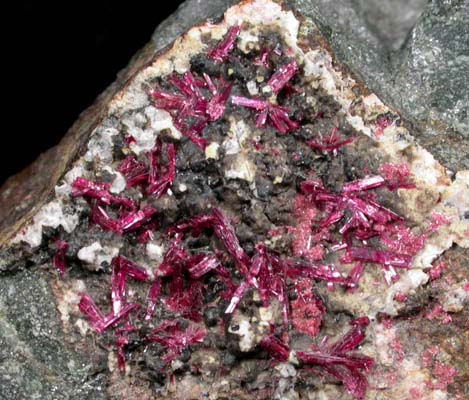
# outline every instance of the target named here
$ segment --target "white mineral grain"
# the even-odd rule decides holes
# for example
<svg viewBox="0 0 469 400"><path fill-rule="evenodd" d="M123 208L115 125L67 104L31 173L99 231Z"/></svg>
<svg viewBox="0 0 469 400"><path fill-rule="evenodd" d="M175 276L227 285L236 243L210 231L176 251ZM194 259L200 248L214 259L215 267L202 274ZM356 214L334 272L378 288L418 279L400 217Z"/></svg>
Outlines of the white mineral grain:
<svg viewBox="0 0 469 400"><path fill-rule="evenodd" d="M84 159L89 162L98 161L104 164L110 164L113 160L113 153L114 141L113 137L119 134L119 131L113 127L100 126L95 129L91 135L91 138L88 144L88 149L84 156Z"/></svg>
<svg viewBox="0 0 469 400"><path fill-rule="evenodd" d="M86 172L81 162L77 162L77 165L76 165L64 175L60 182L55 188L55 193L57 197L67 197L71 195L72 189L71 185L76 178L82 177L86 177Z"/></svg>
<svg viewBox="0 0 469 400"><path fill-rule="evenodd" d="M249 95L255 96L259 94L259 90L255 81L253 80L249 80L251 81L248 81L246 87L247 85L248 92L251 94Z"/></svg>
<svg viewBox="0 0 469 400"><path fill-rule="evenodd" d="M220 145L216 142L212 142L206 147L205 151L205 155L206 159L213 159L218 160L219 156L219 149Z"/></svg>
<svg viewBox="0 0 469 400"><path fill-rule="evenodd" d="M115 176L111 184L110 191L111 193L118 194L125 190L126 186L126 180L124 176L119 172L115 170L109 166L106 166L102 169Z"/></svg>
<svg viewBox="0 0 469 400"><path fill-rule="evenodd" d="M165 249L163 245L158 244L154 242L150 242L146 244L146 252L149 259L158 263L161 263L163 259L163 255L165 251Z"/></svg>
<svg viewBox="0 0 469 400"><path fill-rule="evenodd" d="M119 248L110 246L103 246L98 242L94 242L90 245L82 248L78 251L77 258L89 265L92 269L96 271L100 269L103 262L111 263L112 259L119 254Z"/></svg>
<svg viewBox="0 0 469 400"><path fill-rule="evenodd" d="M79 222L78 214L65 212L62 201L58 200L55 200L43 206L35 216L34 215L33 221L16 235L12 242L15 243L24 242L28 244L33 248L38 247L42 241L42 233L43 227L57 228L61 225L66 232L70 233L75 229Z"/></svg>

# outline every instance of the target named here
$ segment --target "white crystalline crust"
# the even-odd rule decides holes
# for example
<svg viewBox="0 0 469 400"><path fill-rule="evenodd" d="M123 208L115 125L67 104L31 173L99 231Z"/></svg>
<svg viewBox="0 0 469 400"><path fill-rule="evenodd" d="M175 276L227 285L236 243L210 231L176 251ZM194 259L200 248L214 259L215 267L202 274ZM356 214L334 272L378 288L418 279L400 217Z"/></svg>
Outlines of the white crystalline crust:
<svg viewBox="0 0 469 400"><path fill-rule="evenodd" d="M66 232L70 233L75 229L79 222L79 215L75 213L65 213L61 200L53 200L42 207L40 211L35 215L32 222L28 226L21 230L13 240L13 243L24 242L28 243L32 248L37 247L42 243L42 233L43 227L57 228L61 225Z"/></svg>
<svg viewBox="0 0 469 400"><path fill-rule="evenodd" d="M101 269L101 266L104 261L110 264L114 257L118 256L119 252L119 248L110 246L103 246L98 242L93 242L93 243L80 249L77 254L78 258L85 263L97 270Z"/></svg>

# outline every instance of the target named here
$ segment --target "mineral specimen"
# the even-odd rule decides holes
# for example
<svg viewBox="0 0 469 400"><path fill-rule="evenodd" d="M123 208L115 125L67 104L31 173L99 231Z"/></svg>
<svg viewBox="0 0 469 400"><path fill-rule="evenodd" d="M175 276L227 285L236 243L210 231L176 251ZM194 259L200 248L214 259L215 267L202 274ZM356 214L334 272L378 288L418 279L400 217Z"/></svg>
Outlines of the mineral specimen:
<svg viewBox="0 0 469 400"><path fill-rule="evenodd" d="M426 150L415 143L404 121L337 64L315 25L272 0L250 0L229 9L221 22L198 25L131 73L125 86L113 94L90 134L85 153L72 160L53 196L8 242L12 253L28 251L32 259L50 245L51 263L60 273L46 272L54 282L67 340L102 359L113 385L125 385L125 392L146 398L307 398L311 394L326 398L374 398L394 391L431 396L453 384L460 371L438 359L422 366L419 378L410 389L407 372L416 368L415 354L407 351L391 318L409 308L398 328L410 330L413 318L451 325L458 301L466 301L465 279L458 277L454 290L458 299L441 298L414 310L411 303L429 279L438 286L445 268L432 263L454 244L468 248L468 172L458 172L453 182L445 169ZM115 254L94 269L82 268L83 248ZM112 398L126 398L123 394L111 393Z"/></svg>

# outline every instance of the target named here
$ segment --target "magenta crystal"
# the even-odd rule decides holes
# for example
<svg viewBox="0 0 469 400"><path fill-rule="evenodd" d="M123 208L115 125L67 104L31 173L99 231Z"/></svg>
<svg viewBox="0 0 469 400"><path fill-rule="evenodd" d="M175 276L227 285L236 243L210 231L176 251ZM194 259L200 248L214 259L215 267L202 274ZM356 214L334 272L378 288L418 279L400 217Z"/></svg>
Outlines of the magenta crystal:
<svg viewBox="0 0 469 400"><path fill-rule="evenodd" d="M224 37L215 48L208 52L208 56L214 60L219 63L224 62L228 58L229 54L235 47L236 38L237 38L240 32L240 26L233 26L228 29L228 31Z"/></svg>
<svg viewBox="0 0 469 400"><path fill-rule="evenodd" d="M176 154L174 145L171 143L166 146L168 162L166 166L166 172L162 173L163 167L157 164L157 154L161 151L161 147L158 143L150 154L150 171L148 175L148 182L147 193L153 195L158 198L167 192L171 185L176 175Z"/></svg>
<svg viewBox="0 0 469 400"><path fill-rule="evenodd" d="M121 372L125 371L125 357L124 348L130 343L129 336L129 332L137 331L137 328L132 325L127 321L124 327L120 328L115 331L115 343L117 351L118 368Z"/></svg>
<svg viewBox="0 0 469 400"><path fill-rule="evenodd" d="M351 247L347 249L348 254L352 260L378 264L391 266L399 268L409 268L412 260L411 256L404 254L381 250L377 250L369 247Z"/></svg>
<svg viewBox="0 0 469 400"><path fill-rule="evenodd" d="M270 356L277 360L281 362L286 362L289 358L290 351L287 345L280 340L276 337L272 335L268 335L261 340L260 346L268 352Z"/></svg>
<svg viewBox="0 0 469 400"><path fill-rule="evenodd" d="M218 87L208 75L204 73L204 79L197 78L190 72L186 72L182 77L175 75L171 75L170 80L180 93L176 95L167 93L160 90L154 90L149 93L153 99L155 107L163 109L167 111L171 114L175 127L185 136L202 149L205 149L207 143L201 136L202 132L207 125L209 121L215 121L219 119L223 116L226 106L227 101L231 92L232 85L227 83L223 78L218 78ZM208 89L209 94L205 95L202 89Z"/></svg>
<svg viewBox="0 0 469 400"><path fill-rule="evenodd" d="M112 260L111 288L111 297L113 309L114 314L118 314L122 307L125 302L126 277L126 273L122 267L121 258L117 257Z"/></svg>
<svg viewBox="0 0 469 400"><path fill-rule="evenodd" d="M291 120L288 114L289 110L285 107L271 104L264 100L253 98L247 98L239 96L232 96L231 100L233 104L260 111L255 118L255 125L260 128L265 127L268 121L279 133L285 134L299 129L300 125L297 121Z"/></svg>
<svg viewBox="0 0 469 400"><path fill-rule="evenodd" d="M295 60L293 60L288 63L280 67L271 77L267 83L267 85L271 88L272 92L276 94L280 92L285 86L299 70L298 66Z"/></svg>
<svg viewBox="0 0 469 400"><path fill-rule="evenodd" d="M216 256L208 254L210 255L204 255L201 259L198 257L199 260L188 268L189 273L193 279L198 279L207 273L219 267L220 263ZM190 259L189 262L190 264Z"/></svg>
<svg viewBox="0 0 469 400"><path fill-rule="evenodd" d="M72 195L76 197L81 196L92 198L99 200L102 204L110 204L113 196L108 192L111 186L109 183L97 182L93 182L81 177L77 177L72 183Z"/></svg>
<svg viewBox="0 0 469 400"><path fill-rule="evenodd" d="M230 95L232 87L232 84L229 84L222 79L224 78L220 78L220 88L218 89L214 86L212 86L214 82L209 81L211 84L211 90L213 96L208 103L206 111L209 121L216 121L222 117L225 111L227 101Z"/></svg>
<svg viewBox="0 0 469 400"><path fill-rule="evenodd" d="M249 287L250 286L248 282L244 281L241 282L241 283L235 291L226 310L225 309L225 314L229 314L233 313L236 308L244 295L246 291Z"/></svg>
<svg viewBox="0 0 469 400"><path fill-rule="evenodd" d="M85 315L92 326L98 333L103 333L107 329L117 324L131 313L139 308L139 305L135 303L130 303L122 305L117 313L112 312L112 313L104 317L96 305L91 298L91 297L86 294L82 294L79 306L80 311Z"/></svg>
<svg viewBox="0 0 469 400"><path fill-rule="evenodd" d="M289 132L298 130L300 126L299 122L290 119L288 114L289 110L285 107L271 105L268 114L268 118L272 126L279 132L283 134L289 133Z"/></svg>
<svg viewBox="0 0 469 400"><path fill-rule="evenodd" d="M229 254L234 258L241 273L245 276L247 275L248 267L250 260L240 245L234 227L221 211L215 208L212 212L214 218L213 227L215 235L221 240Z"/></svg>
<svg viewBox="0 0 469 400"><path fill-rule="evenodd" d="M417 186L410 181L411 173L409 166L404 163L400 164L384 163L379 169L380 174L383 176L386 181L386 185L389 190L395 190L399 188L404 189L413 189Z"/></svg>
<svg viewBox="0 0 469 400"><path fill-rule="evenodd" d="M86 294L82 294L79 305L79 310L87 317L88 321L98 333L102 333L104 324L104 317L90 296Z"/></svg>
<svg viewBox="0 0 469 400"><path fill-rule="evenodd" d="M56 240L54 243L56 251L53 257L53 264L57 270L61 273L62 277L65 273L66 267L66 253L69 247L68 243L62 240Z"/></svg>
<svg viewBox="0 0 469 400"><path fill-rule="evenodd" d="M364 399L367 386L366 377L374 365L374 361L369 357L351 352L355 350L365 337L364 330L367 321L360 318L358 322L354 322L352 327L347 334L342 337L339 341L331 345L323 345L314 351L306 352L297 352L296 356L304 364L313 366L319 369L319 373L324 373L332 376L342 381L347 391L356 399Z"/></svg>
<svg viewBox="0 0 469 400"><path fill-rule="evenodd" d="M359 180L346 183L342 188L342 192L346 193L360 191L368 190L384 186L385 182L384 178L378 175L379 176L373 176L364 178Z"/></svg>
<svg viewBox="0 0 469 400"><path fill-rule="evenodd" d="M126 184L128 188L133 187L140 185L144 183L148 180L148 176L147 169L144 163L138 161L134 156L130 155L123 160L117 169L126 179Z"/></svg>
<svg viewBox="0 0 469 400"><path fill-rule="evenodd" d="M115 219L112 219L103 207L95 204L91 211L90 218L90 222L98 225L104 230L108 231L112 231L118 234L122 234L122 231L120 221Z"/></svg>
<svg viewBox="0 0 469 400"><path fill-rule="evenodd" d="M325 281L332 284L336 284L347 287L353 287L356 285L347 277L343 277L341 273L338 271L334 265L319 265L308 263L306 261L303 261L292 264L288 269L286 273L293 278L296 278L301 276Z"/></svg>
<svg viewBox="0 0 469 400"><path fill-rule="evenodd" d="M188 346L202 342L206 335L206 331L191 324L186 330L182 330L177 321L164 321L157 327L153 331L146 339L150 342L158 343L167 349L167 354L161 359L168 364Z"/></svg>
<svg viewBox="0 0 469 400"><path fill-rule="evenodd" d="M269 67L269 63L268 60L269 56L269 52L268 48L264 47L263 47L259 55L259 56L254 59L253 64L259 66L267 68Z"/></svg>
<svg viewBox="0 0 469 400"><path fill-rule="evenodd" d="M266 109L269 107L269 103L266 101L261 99L253 98L248 98L240 96L232 96L231 99L232 104L261 111Z"/></svg>
<svg viewBox="0 0 469 400"><path fill-rule="evenodd" d="M149 206L141 209L141 210L129 213L120 219L119 219L118 223L120 231L125 232L123 233L129 232L135 230L139 228L147 222L150 221L151 217L156 213L155 209Z"/></svg>
<svg viewBox="0 0 469 400"><path fill-rule="evenodd" d="M305 142L308 146L314 149L325 152L332 152L335 157L337 154L337 150L342 147L353 142L355 138L345 138L337 134L338 128L333 128L329 136L325 137L319 134L319 141L315 140L309 140Z"/></svg>
<svg viewBox="0 0 469 400"><path fill-rule="evenodd" d="M152 284L149 289L147 297L147 306L145 315L144 320L148 321L152 318L154 310L156 306L161 290L161 281L160 279L156 279Z"/></svg>
<svg viewBox="0 0 469 400"><path fill-rule="evenodd" d="M126 258L122 256L120 256L113 259L113 264L119 265L122 271L124 272L125 276L129 276L135 280L145 282L149 280L149 276L147 272L141 267Z"/></svg>
<svg viewBox="0 0 469 400"><path fill-rule="evenodd" d="M180 237L179 237L171 241L169 247L164 256L163 261L159 266L154 272L155 276L168 277L172 275L176 272L182 269L186 262L188 258L186 251L180 246Z"/></svg>

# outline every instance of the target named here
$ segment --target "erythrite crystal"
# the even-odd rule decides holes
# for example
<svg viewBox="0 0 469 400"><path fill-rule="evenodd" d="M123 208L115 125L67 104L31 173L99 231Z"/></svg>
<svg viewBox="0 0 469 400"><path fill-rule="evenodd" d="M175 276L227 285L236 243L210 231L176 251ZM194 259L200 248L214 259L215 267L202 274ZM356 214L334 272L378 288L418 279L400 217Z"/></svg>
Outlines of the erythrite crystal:
<svg viewBox="0 0 469 400"><path fill-rule="evenodd" d="M161 290L161 283L160 279L156 279L150 287L147 297L147 307L144 320L145 319L147 321L151 319L159 297Z"/></svg>
<svg viewBox="0 0 469 400"><path fill-rule="evenodd" d="M115 331L115 343L117 350L117 355L118 367L120 371L125 371L125 356L124 349L129 343L129 333L132 332L137 331L137 328L133 326L127 322L124 327L120 328Z"/></svg>
<svg viewBox="0 0 469 400"><path fill-rule="evenodd" d="M254 65L261 66L267 68L269 67L269 60L268 62L269 55L269 51L265 46L261 51L258 57L257 56L253 62Z"/></svg>
<svg viewBox="0 0 469 400"><path fill-rule="evenodd" d="M294 239L292 245L293 255L296 257L302 257L312 262L322 260L324 253L324 249L320 243L321 235L316 232L313 232L313 224L318 214L318 211L314 203L312 203L308 197L299 194L295 197L294 214L297 221L294 232Z"/></svg>
<svg viewBox="0 0 469 400"><path fill-rule="evenodd" d="M319 333L319 329L322 321L322 318L326 311L325 307L319 298L313 294L312 289L313 282L311 279L301 278L295 284L295 291L297 295L297 299L290 302L292 313L291 311L292 324L296 331L307 334L308 335L314 337Z"/></svg>
<svg viewBox="0 0 469 400"><path fill-rule="evenodd" d="M316 174L323 176L323 168L300 171L297 166L303 158L303 131L286 138L278 137L271 147L266 141L269 133L246 140L254 145L258 173L278 173L271 168L287 146L294 163L286 163L296 179L313 178L300 183L291 209L292 192L285 183L285 203L278 202L277 193L272 194L272 207L285 206L290 220L283 226L274 226L281 218L269 213L267 223L276 237L287 235L286 240L271 240L256 212L249 216L248 203L238 196L242 204L227 202L223 191L210 193L212 177L223 176L225 150L224 131L233 118L237 120L252 111L251 128L267 128L280 134L293 132L314 124L314 114L320 126L343 125L343 116L332 120L330 105L310 113L300 102L323 91L312 88L302 79L294 50L280 42L274 49L269 45L276 36L261 36L255 47L246 46L248 54L244 60L243 51L235 51L241 28L233 25L218 44L189 61L185 73L172 72L150 81L155 87L149 93L151 105L169 113L176 130L204 150L209 140L222 151L205 168L208 186L195 175L200 155L159 131L153 147L137 155L129 155L126 147L116 154L111 167L124 176L127 185L120 196L114 195L115 184L78 178L72 184L73 197L82 196L90 206L90 221L108 232L102 238L117 234L115 246L141 260L161 260L154 267L152 275L122 255L112 259L110 285L99 304L108 304L110 297L112 311L104 316L88 294L82 294L79 309L99 334L113 327L118 367L124 372L127 353L141 342L144 351L154 343L157 351L165 350L161 360L168 363L189 352L191 346L201 343L208 333L201 327L202 321L211 327L208 345L241 315L246 315L260 327L258 314L269 329L253 344L259 352L250 355L268 356L272 362L291 362L301 370L340 380L348 392L358 399L364 398L367 383L365 378L374 363L371 359L355 352L365 338L366 316L353 321L350 331L332 345L325 337L318 345L307 346L307 340L318 336L326 313L325 305L313 290L316 283L333 291L335 284L345 296L357 287L366 264L379 264L388 283L398 278L396 268L409 268L416 253L422 249L425 239L447 221L436 214L428 224L428 232L421 234L408 226L403 218L378 202L386 188L390 190L414 188L410 169L406 164L385 164L375 172L363 171L350 164L350 174L361 178L345 182L341 189L332 191L318 179ZM311 148L337 156L340 148L354 141L334 128L323 136L319 133L305 144ZM136 129L153 130L151 109L144 108L145 119L136 119ZM58 243L53 265L63 272L66 248ZM376 136L380 134L392 121L385 116L376 121ZM200 206L196 198L199 188L207 207L206 213L192 216ZM123 131L125 144L133 150L138 138L136 130L135 139ZM312 153L315 165L331 157ZM441 310L435 307L426 318L442 317ZM262 180L252 194L261 201ZM344 149L344 160L353 160L347 153L355 149L350 146ZM171 60L172 71L181 71L181 66ZM96 173L96 177L108 180L109 175ZM91 238L99 233L92 225ZM237 236L247 228L250 235ZM195 363L190 365L192 373L198 369ZM174 182L178 183L173 194L170 190ZM248 92L259 97L242 97ZM277 187L276 175L269 176ZM224 311L223 319L212 323ZM224 120L227 110L234 113Z"/></svg>
<svg viewBox="0 0 469 400"><path fill-rule="evenodd" d="M103 316L96 305L90 297L83 293L79 304L79 308L82 313L85 314L89 322L98 333L103 333L107 329L117 324L118 323L132 312L139 308L139 305L134 303L126 304L121 308L117 314L112 313L106 316Z"/></svg>
<svg viewBox="0 0 469 400"><path fill-rule="evenodd" d="M388 249L392 251L409 255L414 255L424 248L426 238L426 234L416 234L402 223L394 223L396 224L391 224L381 227L375 227L379 230L380 240Z"/></svg>
<svg viewBox="0 0 469 400"><path fill-rule="evenodd" d="M117 264L119 263L126 276L129 276L135 280L143 282L148 281L149 279L148 273L141 267L137 265L124 257L120 256L115 259Z"/></svg>
<svg viewBox="0 0 469 400"><path fill-rule="evenodd" d="M187 283L181 270L172 276L167 284L169 295L163 299L164 302L170 310L181 315L186 318L199 323L202 319L202 314L201 310L202 306L202 283L196 280L189 280Z"/></svg>
<svg viewBox="0 0 469 400"><path fill-rule="evenodd" d="M284 362L288 360L290 352L288 346L275 336L269 335L264 337L260 344L260 346L268 352L270 356L276 359L281 362Z"/></svg>
<svg viewBox="0 0 469 400"><path fill-rule="evenodd" d="M208 101L206 112L209 118L209 121L216 121L221 118L225 111L227 101L231 92L232 84L229 84L222 78L219 79L219 88L217 88L211 79L207 74L204 74L204 78L211 93L213 97Z"/></svg>
<svg viewBox="0 0 469 400"><path fill-rule="evenodd" d="M148 206L140 210L128 212L119 218L111 218L106 210L102 206L95 204L90 215L90 221L100 226L104 230L112 231L118 234L121 234L136 230L151 220L152 216L155 214L156 210Z"/></svg>
<svg viewBox="0 0 469 400"><path fill-rule="evenodd" d="M427 229L429 234L433 233L439 230L441 226L448 225L451 223L451 219L448 217L442 214L437 212L433 212L431 216L431 218L428 224L428 228Z"/></svg>
<svg viewBox="0 0 469 400"><path fill-rule="evenodd" d="M148 182L147 193L152 195L158 198L167 192L175 177L176 173L176 154L174 145L170 143L166 145L166 150L168 162L166 166L164 167L158 164L157 159L163 148L161 144L157 142L157 144L154 149L150 153L150 170L148 176Z"/></svg>
<svg viewBox="0 0 469 400"><path fill-rule="evenodd" d="M53 257L53 263L56 269L60 272L62 276L65 274L66 266L66 253L69 247L68 243L62 240L56 240L54 244L56 249L55 253Z"/></svg>
<svg viewBox="0 0 469 400"><path fill-rule="evenodd" d="M372 359L366 356L353 353L353 352L363 340L365 336L364 331L365 322L360 319L349 331L342 339L333 344L320 346L316 350L308 352L297 352L296 356L302 363L313 366L317 366L319 370L341 381L344 385L347 391L356 399L363 399L365 395L367 384L366 378L374 363Z"/></svg>
<svg viewBox="0 0 469 400"><path fill-rule="evenodd" d="M342 187L342 192L346 193L353 192L359 192L376 188L381 187L385 184L385 179L380 176L373 176L362 179L344 184L343 189Z"/></svg>
<svg viewBox="0 0 469 400"><path fill-rule="evenodd" d="M215 121L221 118L224 113L226 103L231 91L232 85L227 83L223 78L217 79L218 87L206 73L204 79L196 78L191 72L187 72L181 77L173 74L170 79L171 83L177 88L179 94L173 94L157 89L150 92L151 97L153 98L155 107L163 109L167 111L171 114L175 127L195 144L204 149L207 143L200 135L209 122Z"/></svg>
<svg viewBox="0 0 469 400"><path fill-rule="evenodd" d="M115 314L119 313L120 310L125 301L126 277L119 258L115 258L112 262L112 266L111 285L111 297L113 308Z"/></svg>
<svg viewBox="0 0 469 400"><path fill-rule="evenodd" d="M289 109L285 107L277 105L274 105L266 101L259 99L251 99L239 96L232 96L231 100L232 104L249 108L259 111L255 118L255 123L256 127L262 128L266 126L267 122L280 133L285 134L297 130L300 126L299 122L290 119L289 114Z"/></svg>
<svg viewBox="0 0 469 400"><path fill-rule="evenodd" d="M232 104L248 108L254 109L258 111L262 111L268 108L269 107L269 103L268 102L261 99L253 98L248 98L240 96L232 96L231 100Z"/></svg>
<svg viewBox="0 0 469 400"><path fill-rule="evenodd" d="M111 204L113 196L108 192L111 186L109 183L93 182L88 180L84 178L79 177L74 180L72 184L72 192L73 196L82 196L96 199L97 200L104 204Z"/></svg>
<svg viewBox="0 0 469 400"><path fill-rule="evenodd" d="M81 299L79 304L79 308L82 313L86 315L88 321L94 328L94 329L100 333L104 331L103 326L104 317L92 299L87 294L82 294Z"/></svg>
<svg viewBox="0 0 469 400"><path fill-rule="evenodd" d="M347 287L354 287L355 283L348 277L344 277L336 268L334 265L320 265L312 264L305 262L298 262L294 263L290 263L290 266L287 271L288 275L293 278L303 277L312 278L320 280L325 281L331 284L336 284Z"/></svg>
<svg viewBox="0 0 469 400"><path fill-rule="evenodd" d="M129 213L123 217L119 219L118 223L121 231L125 233L128 232L133 231L139 228L144 224L150 220L152 216L156 213L156 210L149 206L137 211Z"/></svg>
<svg viewBox="0 0 469 400"><path fill-rule="evenodd" d="M167 363L173 360L177 356L181 354L185 347L196 344L201 343L206 335L206 331L204 329L198 328L191 324L186 330L182 329L177 321L165 321L155 328L152 333L147 339L150 342L158 343L168 350L162 360Z"/></svg>
<svg viewBox="0 0 469 400"><path fill-rule="evenodd" d="M318 138L314 140L309 140L305 142L308 146L314 149L325 152L332 152L334 156L337 156L337 150L341 147L351 143L354 141L354 138L345 138L337 134L338 128L333 128L329 136L324 137L320 133Z"/></svg>
<svg viewBox="0 0 469 400"><path fill-rule="evenodd" d="M126 184L128 188L133 187L140 185L144 183L148 180L148 174L147 169L144 163L137 161L134 156L130 155L125 158L121 163L117 169L118 172L122 173L126 180Z"/></svg>
<svg viewBox="0 0 469 400"><path fill-rule="evenodd" d="M221 211L217 209L212 210L213 219L213 228L215 234L225 246L227 251L235 260L240 271L243 275L247 274L248 266L250 262L249 258L240 245L234 227Z"/></svg>
<svg viewBox="0 0 469 400"><path fill-rule="evenodd" d="M433 367L432 372L433 377L432 381L427 381L426 386L434 390L438 390L442 391L447 390L448 385L454 384L454 378L458 375L458 371L453 367L440 361L436 361Z"/></svg>
<svg viewBox="0 0 469 400"><path fill-rule="evenodd" d="M387 127L392 125L393 121L388 117L386 116L382 116L376 119L375 124L376 127L375 132L375 136L379 139L381 136L383 132Z"/></svg>
<svg viewBox="0 0 469 400"><path fill-rule="evenodd" d="M195 263L188 268L188 271L192 278L197 279L201 277L210 271L218 268L220 264L216 256L212 255L202 255L202 258L198 257Z"/></svg>
<svg viewBox="0 0 469 400"><path fill-rule="evenodd" d="M447 269L447 265L445 262L441 261L439 262L434 263L428 272L429 278L431 280L439 279L441 276L444 270Z"/></svg>
<svg viewBox="0 0 469 400"><path fill-rule="evenodd" d="M394 190L399 188L406 189L412 189L416 187L410 180L411 172L407 164L397 164L387 163L382 165L379 169L380 174L383 176L386 181L386 185L389 190Z"/></svg>
<svg viewBox="0 0 469 400"><path fill-rule="evenodd" d="M225 61L228 57L230 52L235 48L236 40L241 30L239 26L232 26L228 31L224 37L215 48L211 50L208 54L209 57L220 63Z"/></svg>
<svg viewBox="0 0 469 400"><path fill-rule="evenodd" d="M91 223L99 225L103 230L110 231L114 232L118 234L122 234L122 231L119 220L115 219L112 219L103 207L99 205L95 204L92 209L90 215L90 221Z"/></svg>
<svg viewBox="0 0 469 400"><path fill-rule="evenodd" d="M390 177L372 176L346 183L339 194L334 194L327 191L321 182L313 181L305 181L300 184L300 189L303 194L303 201L307 204L297 207L303 214L308 208L308 202L322 212L322 219L316 224L316 228L306 230L309 246L313 242L313 238L319 238L319 245L331 240L331 236L326 233L349 214L347 219L337 231L343 236L342 241L331 246L332 252L343 248L347 251L340 261L347 263L355 261L380 264L388 284L397 279L398 275L394 268L409 268L413 257L423 248L427 234L418 235L413 233L404 223L404 219L397 214L376 202L372 189L388 186L392 190L398 183ZM356 285L364 267L360 264L351 271L345 282L352 287ZM355 240L362 244L376 236L386 249L358 246L353 244Z"/></svg>
<svg viewBox="0 0 469 400"><path fill-rule="evenodd" d="M279 93L292 78L299 70L297 63L293 60L287 64L280 67L272 76L267 83L267 85L271 90L275 94Z"/></svg>
<svg viewBox="0 0 469 400"><path fill-rule="evenodd" d="M409 268L411 263L412 257L404 254L396 253L388 251L381 250L377 250L367 247L351 247L347 249L348 254L352 260L357 261L361 261L371 263L375 263L383 265L387 265L399 268Z"/></svg>

